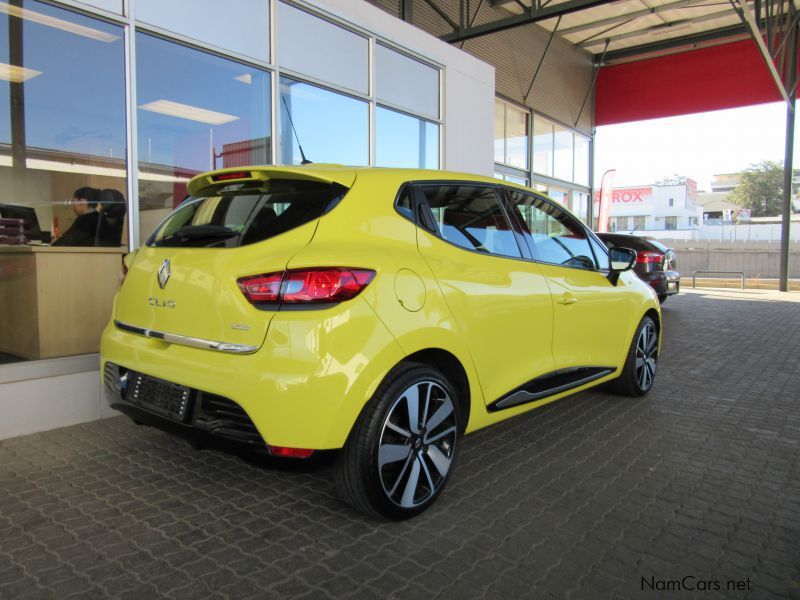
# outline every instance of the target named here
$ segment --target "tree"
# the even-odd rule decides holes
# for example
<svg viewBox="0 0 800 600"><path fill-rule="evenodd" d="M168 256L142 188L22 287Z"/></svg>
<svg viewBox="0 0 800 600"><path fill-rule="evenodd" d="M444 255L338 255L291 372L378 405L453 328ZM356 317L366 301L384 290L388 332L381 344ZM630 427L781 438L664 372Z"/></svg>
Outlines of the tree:
<svg viewBox="0 0 800 600"><path fill-rule="evenodd" d="M663 177L655 182L657 186L676 185L682 185L686 183L687 177L680 175L674 172L671 176L667 176Z"/></svg>
<svg viewBox="0 0 800 600"><path fill-rule="evenodd" d="M729 200L741 207L751 209L751 217L776 216L781 215L782 205L783 179L784 175L782 162L765 160L759 163L754 164L741 174L740 184L729 194Z"/></svg>

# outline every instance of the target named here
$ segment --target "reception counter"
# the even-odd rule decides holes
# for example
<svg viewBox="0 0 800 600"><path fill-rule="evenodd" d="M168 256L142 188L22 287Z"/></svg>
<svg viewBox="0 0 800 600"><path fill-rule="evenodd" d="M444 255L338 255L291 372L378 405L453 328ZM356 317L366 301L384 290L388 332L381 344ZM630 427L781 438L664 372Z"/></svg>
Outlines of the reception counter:
<svg viewBox="0 0 800 600"><path fill-rule="evenodd" d="M119 276L125 248L63 247L28 245L24 246L0 246L0 351L26 359L41 359L98 352L100 335L110 316L114 296L119 286Z"/></svg>

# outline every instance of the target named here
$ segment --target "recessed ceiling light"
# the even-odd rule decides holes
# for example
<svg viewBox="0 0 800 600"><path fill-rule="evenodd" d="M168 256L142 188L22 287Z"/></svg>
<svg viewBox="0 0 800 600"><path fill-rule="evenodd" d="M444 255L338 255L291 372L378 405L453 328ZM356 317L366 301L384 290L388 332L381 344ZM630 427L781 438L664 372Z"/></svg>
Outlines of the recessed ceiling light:
<svg viewBox="0 0 800 600"><path fill-rule="evenodd" d="M38 76L43 72L32 69L8 64L4 63L0 63L0 79L12 82L13 83L21 83Z"/></svg>
<svg viewBox="0 0 800 600"><path fill-rule="evenodd" d="M155 101L140 105L139 108L144 110L213 125L222 125L239 119L238 116L231 115L164 99L160 99Z"/></svg>
<svg viewBox="0 0 800 600"><path fill-rule="evenodd" d="M11 5L4 2L0 2L0 12L32 22L65 31L88 38L108 43L118 40L120 37L100 30L85 26L27 9Z"/></svg>

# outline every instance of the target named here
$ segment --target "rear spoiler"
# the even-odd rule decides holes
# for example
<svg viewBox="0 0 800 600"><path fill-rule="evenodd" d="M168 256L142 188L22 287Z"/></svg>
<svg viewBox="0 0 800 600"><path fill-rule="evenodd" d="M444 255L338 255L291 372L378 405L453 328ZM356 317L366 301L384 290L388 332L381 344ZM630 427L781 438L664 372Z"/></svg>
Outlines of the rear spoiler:
<svg viewBox="0 0 800 600"><path fill-rule="evenodd" d="M350 189L356 178L356 169L337 165L313 164L303 166L279 166L271 167L259 166L227 168L200 174L191 179L187 185L187 190L190 195L198 195L208 188L216 187L222 184L232 184L252 182L265 182L273 179L314 181L324 183L336 183Z"/></svg>

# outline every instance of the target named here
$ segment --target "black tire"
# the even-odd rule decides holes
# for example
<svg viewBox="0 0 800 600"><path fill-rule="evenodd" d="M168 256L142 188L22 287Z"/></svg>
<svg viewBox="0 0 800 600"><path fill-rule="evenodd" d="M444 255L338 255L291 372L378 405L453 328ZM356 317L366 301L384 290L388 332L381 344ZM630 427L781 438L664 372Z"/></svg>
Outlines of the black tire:
<svg viewBox="0 0 800 600"><path fill-rule="evenodd" d="M401 363L390 372L362 411L337 459L335 473L337 488L341 497L358 510L376 516L397 520L413 517L430 507L444 489L455 465L462 423L454 386L437 369L414 363ZM416 424L411 424L416 413Z"/></svg>
<svg viewBox="0 0 800 600"><path fill-rule="evenodd" d="M666 294L662 294L658 295L659 304L661 304L665 303L668 297Z"/></svg>
<svg viewBox="0 0 800 600"><path fill-rule="evenodd" d="M656 368L658 356L658 341L659 329L652 317L644 316L636 330L621 375L616 379L610 382L610 390L620 395L631 397L639 397L644 395L651 389L656 373Z"/></svg>

